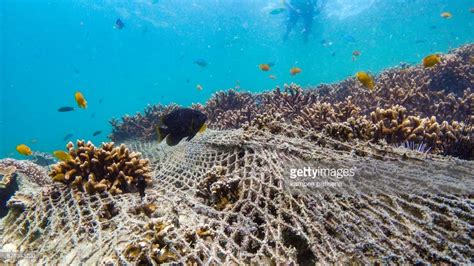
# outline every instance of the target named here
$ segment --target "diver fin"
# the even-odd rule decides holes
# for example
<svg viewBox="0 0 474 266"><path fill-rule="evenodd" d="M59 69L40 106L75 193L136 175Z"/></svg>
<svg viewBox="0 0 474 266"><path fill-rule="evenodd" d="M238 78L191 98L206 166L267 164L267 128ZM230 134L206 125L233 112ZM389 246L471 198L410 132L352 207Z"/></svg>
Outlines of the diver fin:
<svg viewBox="0 0 474 266"><path fill-rule="evenodd" d="M174 146L178 144L182 139L182 136L181 138L177 137L172 136L174 135L169 134L166 138L166 141L167 145L172 146Z"/></svg>

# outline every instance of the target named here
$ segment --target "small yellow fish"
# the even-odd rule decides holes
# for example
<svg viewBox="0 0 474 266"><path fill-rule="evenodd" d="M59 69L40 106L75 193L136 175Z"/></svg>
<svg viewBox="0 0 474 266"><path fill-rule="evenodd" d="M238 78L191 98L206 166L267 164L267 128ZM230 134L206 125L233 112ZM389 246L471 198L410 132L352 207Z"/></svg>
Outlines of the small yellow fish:
<svg viewBox="0 0 474 266"><path fill-rule="evenodd" d="M441 17L447 19L451 18L452 16L453 15L449 12L443 12L442 14L441 12Z"/></svg>
<svg viewBox="0 0 474 266"><path fill-rule="evenodd" d="M56 158L62 161L67 161L72 160L72 158L70 154L66 152L61 150L56 150L58 151L54 151L53 153Z"/></svg>
<svg viewBox="0 0 474 266"><path fill-rule="evenodd" d="M87 108L87 102L81 92L76 92L75 95L75 99L77 103L80 108L85 108L83 109Z"/></svg>
<svg viewBox="0 0 474 266"><path fill-rule="evenodd" d="M441 62L441 57L437 54L431 54L433 55L429 55L424 58L423 58L422 62L424 67L427 68L432 67Z"/></svg>
<svg viewBox="0 0 474 266"><path fill-rule="evenodd" d="M373 90L375 85L373 78L367 73L362 71L356 73L356 77L362 85L368 88L368 89Z"/></svg>
<svg viewBox="0 0 474 266"><path fill-rule="evenodd" d="M22 155L28 156L32 154L32 152L30 148L26 145L25 144L21 144L17 146L16 149L18 152L19 153Z"/></svg>

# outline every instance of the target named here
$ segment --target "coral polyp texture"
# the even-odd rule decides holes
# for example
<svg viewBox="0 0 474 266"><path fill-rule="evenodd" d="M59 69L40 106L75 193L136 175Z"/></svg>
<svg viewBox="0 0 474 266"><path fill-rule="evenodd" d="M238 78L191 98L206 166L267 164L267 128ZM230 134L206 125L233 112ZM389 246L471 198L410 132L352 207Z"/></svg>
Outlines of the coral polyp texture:
<svg viewBox="0 0 474 266"><path fill-rule="evenodd" d="M68 153L71 159L60 162L52 166L49 175L54 181L63 183L91 194L99 192L108 191L112 194L118 194L138 191L139 183L141 182L146 185L151 183L151 172L149 164L149 160L141 158L140 154L136 152L132 152L123 144L118 147L114 147L114 142L103 143L101 147L97 148L91 142L77 141L77 147L70 141L67 145Z"/></svg>
<svg viewBox="0 0 474 266"><path fill-rule="evenodd" d="M425 68L421 65L395 68L384 71L375 77L375 89L371 91L364 87L353 77L335 84L324 84L314 88L303 89L295 84L286 85L283 89L277 88L272 91L256 94L231 90L217 93L204 105L197 104L192 107L205 113L209 119L209 127L215 129L237 129L252 123L258 117L264 115L277 116L288 124L304 126L308 130L323 132L340 139L345 134L345 139L350 140L354 138L376 142L382 139L390 143L402 143L408 141L427 142L431 153L456 156L465 159L474 159L473 150L462 147L473 147L474 97L474 67L472 60L474 45L466 45L442 56L442 62L431 68ZM111 139L134 139L151 140L156 138L155 125L152 121L158 121L159 117L167 108L160 106L147 107L144 115L139 114L133 117L124 117L120 123L116 120L112 121L113 130ZM393 123L385 118L380 121L375 121L370 117L373 112L403 108L403 120ZM421 121L422 125L411 128ZM360 129L349 129L350 125ZM425 129L424 126L433 126Z"/></svg>
<svg viewBox="0 0 474 266"><path fill-rule="evenodd" d="M46 169L30 161L26 160L16 160L7 158L0 160L0 169L11 169L11 170L15 169L15 173L20 174L23 176L24 181L30 182L42 186L47 185L53 182L47 177L46 173Z"/></svg>

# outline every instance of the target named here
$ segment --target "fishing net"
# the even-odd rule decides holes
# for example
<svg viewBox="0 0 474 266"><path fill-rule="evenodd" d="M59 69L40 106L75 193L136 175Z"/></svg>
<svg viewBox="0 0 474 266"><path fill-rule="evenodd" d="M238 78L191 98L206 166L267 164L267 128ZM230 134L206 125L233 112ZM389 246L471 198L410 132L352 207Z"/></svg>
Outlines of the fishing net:
<svg viewBox="0 0 474 266"><path fill-rule="evenodd" d="M308 133L296 128L280 127L278 132L250 128L227 131L208 131L190 141L171 147L153 142L128 142L128 146L150 160L154 170L153 185L147 189L143 199L136 193L113 195L106 193L89 195L60 184L48 185L31 192L21 190L9 201L10 211L2 224L0 246L30 257L10 257L10 261L27 260L47 264L95 263L114 264L126 264L179 262L196 264L277 263L372 262L405 263L427 262L470 263L474 255L474 219L473 182L474 162L438 157L406 149L357 143L349 145L328 138L320 134ZM314 175L316 169L326 170L325 174Z"/></svg>

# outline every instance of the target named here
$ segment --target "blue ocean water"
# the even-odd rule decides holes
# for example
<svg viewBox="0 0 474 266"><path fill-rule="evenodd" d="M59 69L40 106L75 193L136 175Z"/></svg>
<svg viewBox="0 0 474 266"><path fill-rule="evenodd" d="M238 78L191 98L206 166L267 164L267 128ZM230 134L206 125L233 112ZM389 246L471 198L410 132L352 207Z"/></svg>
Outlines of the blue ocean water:
<svg viewBox="0 0 474 266"><path fill-rule="evenodd" d="M282 7L281 0L137 0L133 1L111 0L1 0L0 8L0 157L23 157L15 152L16 144L25 143L34 151L50 152L65 147L64 135L73 134L70 140L81 139L91 140L96 144L106 140L111 128L108 122L111 118L141 111L148 104L166 104L174 102L183 105L206 101L214 92L237 87L241 90L256 92L271 89L278 85L293 82L306 86L336 82L361 70L375 72L397 65L401 62L418 63L426 54L445 51L474 41L474 14L469 11L474 5L473 0L329 0L314 20L313 28L308 43L303 42L301 22L285 42L282 38L288 16L287 12L271 15L272 10ZM63 113L56 111L60 106L75 106L74 95L75 91L82 91L90 106L85 110ZM257 65L271 62L275 64L269 72L261 72ZM300 67L303 72L295 76L289 75L289 69L294 66ZM209 64L202 68L193 62L201 58ZM114 27L118 18L126 25L121 30ZM443 11L452 13L452 18L446 19L439 16ZM362 54L354 61L351 54L355 49ZM92 136L93 131L103 131L102 135ZM204 88L200 91L195 88L198 84ZM275 80L269 78L270 74L277 76Z"/></svg>

